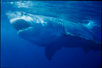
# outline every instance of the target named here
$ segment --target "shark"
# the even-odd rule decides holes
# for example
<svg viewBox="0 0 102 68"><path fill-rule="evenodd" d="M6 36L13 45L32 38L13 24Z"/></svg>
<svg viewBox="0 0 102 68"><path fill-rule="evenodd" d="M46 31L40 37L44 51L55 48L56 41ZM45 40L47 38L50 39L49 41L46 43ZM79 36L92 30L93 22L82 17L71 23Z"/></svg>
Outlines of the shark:
<svg viewBox="0 0 102 68"><path fill-rule="evenodd" d="M27 15L23 15L19 17L17 17L10 19L10 24L17 30L17 34L24 39L32 43L42 47L45 47L45 55L48 60L51 60L55 53L57 51L64 47L73 48L77 47L81 47L85 52L86 53L90 51L91 50L95 51L100 50L101 50L101 39L98 38L91 29L92 28L87 27L90 23L90 22L89 20L89 24L86 26L81 23L77 23L63 19L47 16L40 15L26 14Z"/></svg>

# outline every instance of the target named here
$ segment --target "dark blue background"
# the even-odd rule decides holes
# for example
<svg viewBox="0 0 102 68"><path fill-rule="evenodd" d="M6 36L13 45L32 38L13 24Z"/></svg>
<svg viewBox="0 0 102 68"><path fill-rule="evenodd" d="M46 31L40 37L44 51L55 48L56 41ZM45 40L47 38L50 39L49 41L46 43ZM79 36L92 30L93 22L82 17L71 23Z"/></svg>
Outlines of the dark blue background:
<svg viewBox="0 0 102 68"><path fill-rule="evenodd" d="M86 1L81 3L82 2L77 1L76 0L74 4L74 2L68 3L69 5L70 3L72 7L66 7L67 4L65 4L67 2L48 2L48 5L46 1L43 5L49 6L50 7L44 8L46 7L40 7L45 11L47 11L47 8L49 9L47 13L45 14L42 10L42 13L38 12L39 13L35 13L32 11L27 11L26 8L22 10L16 6L17 7L11 7L15 5L13 5L9 3L5 2L2 2L1 5L1 66L4 67L14 67L21 68L19 67L30 68L101 68L101 51L95 51L97 52L91 51L90 51L86 54L83 50L82 48L63 48L55 53L55 54L52 59L53 60L47 60L47 58L45 56L44 49L45 49L44 47L40 47L29 42L23 39L17 35L17 31L11 26L9 20L5 14L8 11L23 11L36 14L40 14L45 15L43 14L50 16L58 17L74 21L76 22L88 19L93 19L97 22L96 23L100 25L101 23L101 2L91 2L92 5L91 6L87 5ZM92 29L96 34L99 37L101 37L101 29L96 27L97 28ZM93 8L95 10L93 11L88 9ZM68 19L69 16L72 16L71 17L71 19ZM38 9L36 9L36 10L40 9L38 5ZM56 9L56 6L60 8ZM52 11L50 12L50 9L52 9ZM80 15L85 15L83 16L78 16ZM67 15L68 13L70 15L68 16ZM79 14L79 15L77 14L78 12ZM76 4L77 6L74 5ZM33 8L35 7L34 5ZM27 9L30 10L32 9ZM61 15L58 14L60 13ZM55 8L54 6L55 4ZM50 13L52 12L54 13ZM85 5L82 5L83 4ZM62 7L59 7L60 6ZM72 8L74 9L71 9ZM78 9L79 8L81 9ZM82 11L79 11L80 10Z"/></svg>

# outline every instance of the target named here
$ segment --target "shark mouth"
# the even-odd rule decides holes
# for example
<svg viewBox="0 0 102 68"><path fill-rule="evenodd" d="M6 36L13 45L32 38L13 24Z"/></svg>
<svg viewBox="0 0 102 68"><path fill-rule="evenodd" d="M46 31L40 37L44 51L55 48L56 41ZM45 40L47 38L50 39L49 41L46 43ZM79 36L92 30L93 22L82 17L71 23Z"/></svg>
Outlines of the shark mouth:
<svg viewBox="0 0 102 68"><path fill-rule="evenodd" d="M13 20L11 23L12 26L19 32L29 29L31 26L32 25L28 22L22 19L16 19L18 20Z"/></svg>

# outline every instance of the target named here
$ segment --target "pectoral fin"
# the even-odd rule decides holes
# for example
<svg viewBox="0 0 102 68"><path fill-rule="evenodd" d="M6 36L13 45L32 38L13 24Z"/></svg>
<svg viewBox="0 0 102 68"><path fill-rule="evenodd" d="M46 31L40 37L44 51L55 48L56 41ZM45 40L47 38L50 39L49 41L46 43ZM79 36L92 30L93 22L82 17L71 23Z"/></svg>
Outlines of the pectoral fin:
<svg viewBox="0 0 102 68"><path fill-rule="evenodd" d="M45 55L48 60L51 60L52 56L54 56L54 55L56 51L61 49L63 47L56 45L55 46L53 45L51 46L49 46L45 47Z"/></svg>

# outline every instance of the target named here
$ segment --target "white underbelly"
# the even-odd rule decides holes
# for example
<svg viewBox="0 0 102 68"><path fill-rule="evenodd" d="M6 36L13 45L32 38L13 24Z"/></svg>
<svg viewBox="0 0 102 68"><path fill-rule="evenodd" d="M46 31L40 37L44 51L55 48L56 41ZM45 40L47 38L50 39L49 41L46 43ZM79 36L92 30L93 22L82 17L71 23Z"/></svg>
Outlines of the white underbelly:
<svg viewBox="0 0 102 68"><path fill-rule="evenodd" d="M41 44L46 44L51 43L55 41L61 37L61 35L56 32L52 31L54 30L48 29L43 29L40 34L37 34L39 35L29 37L29 41L33 42L32 43L42 46L40 45L45 46Z"/></svg>

